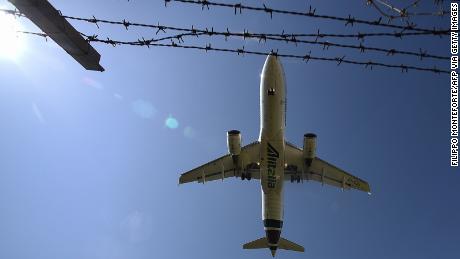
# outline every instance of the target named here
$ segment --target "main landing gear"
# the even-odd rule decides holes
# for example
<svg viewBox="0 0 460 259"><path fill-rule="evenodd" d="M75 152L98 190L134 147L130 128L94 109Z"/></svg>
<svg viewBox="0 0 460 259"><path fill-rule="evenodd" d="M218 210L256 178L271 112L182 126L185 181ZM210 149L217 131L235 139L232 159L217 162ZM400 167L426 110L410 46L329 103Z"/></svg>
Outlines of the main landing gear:
<svg viewBox="0 0 460 259"><path fill-rule="evenodd" d="M295 182L300 183L301 181L301 176L299 175L291 175L291 180L290 178L291 183Z"/></svg>
<svg viewBox="0 0 460 259"><path fill-rule="evenodd" d="M241 175L241 180L246 180L244 179L248 180L251 180L252 176L251 173L244 173L244 171Z"/></svg>

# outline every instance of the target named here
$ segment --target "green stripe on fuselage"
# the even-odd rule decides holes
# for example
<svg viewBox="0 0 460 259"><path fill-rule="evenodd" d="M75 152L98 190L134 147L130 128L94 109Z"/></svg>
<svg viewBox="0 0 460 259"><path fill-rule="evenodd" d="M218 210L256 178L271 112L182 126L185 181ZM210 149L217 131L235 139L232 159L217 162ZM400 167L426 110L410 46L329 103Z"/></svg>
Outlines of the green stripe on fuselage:
<svg viewBox="0 0 460 259"><path fill-rule="evenodd" d="M275 188L276 184L276 164L277 160L279 157L279 153L271 144L267 142L268 147L267 148L267 173L268 177L267 178L267 182L268 188Z"/></svg>

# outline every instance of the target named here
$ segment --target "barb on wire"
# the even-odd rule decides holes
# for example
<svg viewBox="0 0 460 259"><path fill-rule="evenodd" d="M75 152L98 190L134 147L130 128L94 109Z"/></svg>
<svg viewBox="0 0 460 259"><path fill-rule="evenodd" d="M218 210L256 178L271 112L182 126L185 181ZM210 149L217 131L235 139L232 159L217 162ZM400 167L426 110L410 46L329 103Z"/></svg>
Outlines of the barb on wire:
<svg viewBox="0 0 460 259"><path fill-rule="evenodd" d="M265 3L264 5L263 3L264 9L264 11L270 14L270 17L272 20L273 16L273 10L270 8L266 7Z"/></svg>
<svg viewBox="0 0 460 259"><path fill-rule="evenodd" d="M157 28L156 34L157 34L161 31L164 33L166 33L165 28L166 30L165 26L163 26L159 25L159 22L158 24L155 28Z"/></svg>
<svg viewBox="0 0 460 259"><path fill-rule="evenodd" d="M341 17L329 15L323 15L315 13L315 8L313 12L311 5L308 12L303 12L282 10L269 8L267 6L259 7L244 5L240 3L234 4L217 2L200 0L171 0L171 1L189 4L203 5L206 1L206 5L209 9L209 6L214 6L235 9L235 15L237 9L242 10L247 10L263 12L267 12L269 9L271 13L275 13L288 15L301 16L323 19L339 21L343 22L346 24L350 24L351 20L353 23L370 25L373 26L378 26L396 29L408 30L424 32L432 32L432 29L418 28L414 26L409 26L397 25L381 23L381 19L374 21L353 18L353 21L348 17Z"/></svg>
<svg viewBox="0 0 460 259"><path fill-rule="evenodd" d="M354 17L351 17L351 15L349 15L345 24L346 27L349 23L352 27L354 25L355 19Z"/></svg>
<svg viewBox="0 0 460 259"><path fill-rule="evenodd" d="M307 64L310 59L311 55L311 51L310 49L309 53L305 54L302 58Z"/></svg>
<svg viewBox="0 0 460 259"><path fill-rule="evenodd" d="M240 4L235 4L233 5L234 11L235 16L237 14L237 10L239 10L240 15L242 12L242 5Z"/></svg>
<svg viewBox="0 0 460 259"><path fill-rule="evenodd" d="M131 25L130 22L129 22L124 19L123 18L122 24L123 22L123 25L126 29L127 31L130 25Z"/></svg>
<svg viewBox="0 0 460 259"><path fill-rule="evenodd" d="M119 44L118 43L108 37L107 38L105 41L105 43L112 45L114 47L115 47ZM95 41L99 41L99 39L94 39L96 40L92 40Z"/></svg>
<svg viewBox="0 0 460 259"><path fill-rule="evenodd" d="M230 32L228 28L226 28L226 32L224 32L225 41L227 41L228 37L232 36L231 35ZM259 42L260 44L260 39Z"/></svg>
<svg viewBox="0 0 460 259"><path fill-rule="evenodd" d="M369 61L365 63L365 68L368 68L369 66L370 70L374 70L373 69L374 62L370 61Z"/></svg>
<svg viewBox="0 0 460 259"><path fill-rule="evenodd" d="M245 52L244 45L241 49L237 49L237 54L240 55L240 53L243 57Z"/></svg>
<svg viewBox="0 0 460 259"><path fill-rule="evenodd" d="M208 1L204 0L202 0L201 3L202 7L201 8L203 11L204 7L207 7L208 11L210 9L209 6Z"/></svg>
<svg viewBox="0 0 460 259"><path fill-rule="evenodd" d="M345 54L344 56L335 58L337 62L337 66L338 66L342 63L345 58Z"/></svg>
<svg viewBox="0 0 460 259"><path fill-rule="evenodd" d="M79 33L86 37L88 42L90 42L95 40L98 38L98 34L97 36L96 34L87 36L82 33Z"/></svg>
<svg viewBox="0 0 460 259"><path fill-rule="evenodd" d="M98 19L96 19L96 18L93 14L92 19L89 19L88 21L95 24L99 30L99 28L100 28L98 24ZM123 22L122 24L124 25ZM61 15L62 17L62 14Z"/></svg>

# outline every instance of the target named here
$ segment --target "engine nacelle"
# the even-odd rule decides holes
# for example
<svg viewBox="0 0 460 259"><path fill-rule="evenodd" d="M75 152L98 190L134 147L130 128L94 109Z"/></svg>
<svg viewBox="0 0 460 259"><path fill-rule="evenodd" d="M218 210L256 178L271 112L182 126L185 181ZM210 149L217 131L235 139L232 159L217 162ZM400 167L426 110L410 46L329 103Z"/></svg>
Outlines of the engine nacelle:
<svg viewBox="0 0 460 259"><path fill-rule="evenodd" d="M240 131L236 130L231 130L227 132L227 144L229 153L234 156L238 156L240 154L241 150L241 136Z"/></svg>
<svg viewBox="0 0 460 259"><path fill-rule="evenodd" d="M304 135L303 150L303 157L307 165L310 166L312 162L316 155L316 135L312 133L308 133Z"/></svg>

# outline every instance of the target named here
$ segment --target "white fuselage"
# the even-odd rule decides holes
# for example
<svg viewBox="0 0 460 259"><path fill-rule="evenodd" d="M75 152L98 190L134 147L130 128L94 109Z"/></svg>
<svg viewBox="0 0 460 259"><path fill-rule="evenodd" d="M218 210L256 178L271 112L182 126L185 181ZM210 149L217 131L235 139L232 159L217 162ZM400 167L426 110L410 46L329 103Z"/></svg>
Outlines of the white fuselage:
<svg viewBox="0 0 460 259"><path fill-rule="evenodd" d="M260 91L260 124L261 126L259 140L261 144L260 155L260 165L262 197L262 216L269 246L271 250L276 250L280 236L283 220L283 193L285 138L284 139L286 103L286 88L283 68L277 57L273 55L269 55L266 60L261 74Z"/></svg>

